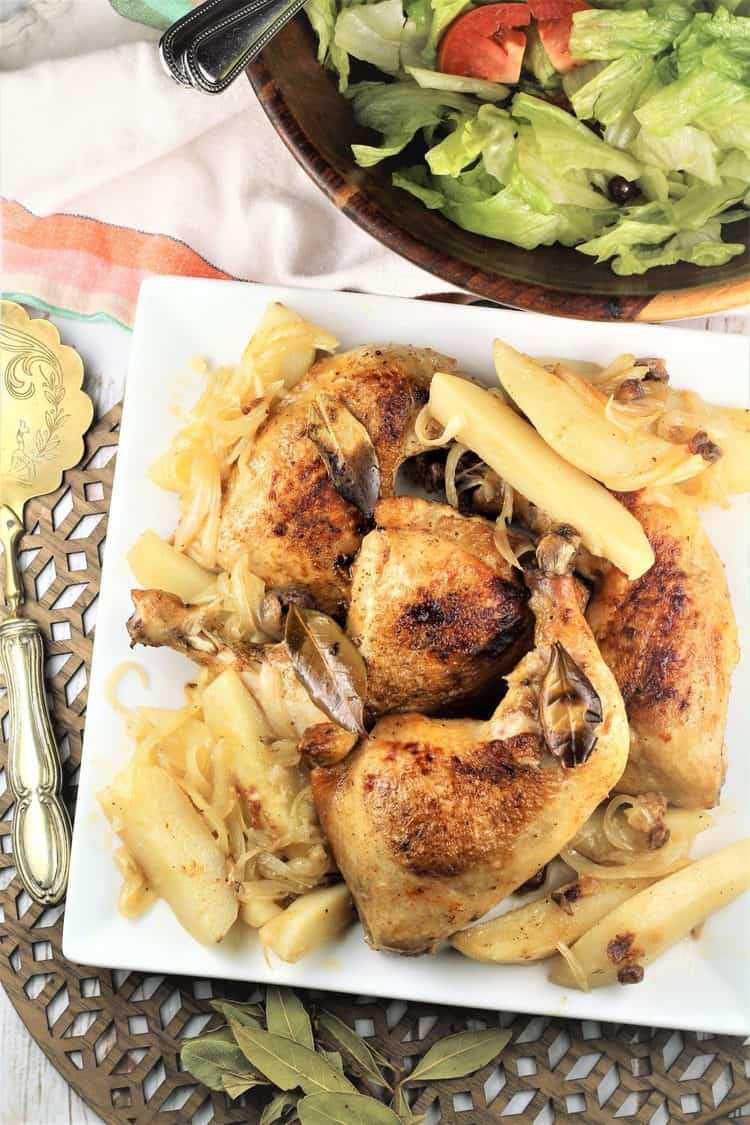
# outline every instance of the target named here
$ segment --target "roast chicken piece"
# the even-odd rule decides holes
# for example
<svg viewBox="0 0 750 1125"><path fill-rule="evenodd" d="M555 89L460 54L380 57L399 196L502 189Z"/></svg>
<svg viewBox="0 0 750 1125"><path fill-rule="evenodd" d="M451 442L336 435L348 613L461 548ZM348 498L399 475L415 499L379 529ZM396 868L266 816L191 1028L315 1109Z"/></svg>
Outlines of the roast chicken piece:
<svg viewBox="0 0 750 1125"><path fill-rule="evenodd" d="M464 518L447 506L404 496L379 502L375 515L380 526L366 536L354 567L348 630L364 657L368 670L367 715L410 709L441 712L478 697L512 667L532 642L526 589L494 548L493 525L482 518ZM282 677L283 697L293 707L301 689L283 645L243 645L225 636L223 616L208 606L186 607L179 599L163 591L132 591L136 612L128 625L134 643L170 646L205 663L239 661L246 669L267 662Z"/></svg>
<svg viewBox="0 0 750 1125"><path fill-rule="evenodd" d="M403 346L368 346L320 360L277 406L258 435L250 463L234 472L224 494L218 542L218 563L226 571L240 552L248 551L250 568L272 587L305 589L319 608L335 615L348 601L349 566L369 526L364 514L336 490L320 451L307 434L315 396L326 395L343 404L365 428L374 446L380 470L380 496L393 496L396 473L401 463L424 448L414 434L414 420L427 399L431 375L437 370L453 370L456 362L430 350Z"/></svg>
<svg viewBox="0 0 750 1125"><path fill-rule="evenodd" d="M630 725L630 756L617 789L634 795L658 790L674 805L690 808L709 808L717 804L726 769L724 739L731 675L739 656L737 631L723 567L693 507L674 492L620 494L620 498L642 524L655 552L655 566L633 583L614 567L608 568L589 605L588 618L603 655L620 685Z"/></svg>
<svg viewBox="0 0 750 1125"><path fill-rule="evenodd" d="M368 712L375 714L412 709L427 713L446 710L479 695L493 683L497 689L501 675L511 669L531 642L531 616L527 608L527 589L494 547L493 524L483 518L465 518L447 505L401 496L380 501L375 512L376 528L366 536L352 570L352 585L347 631L363 654L368 670Z"/></svg>
<svg viewBox="0 0 750 1125"><path fill-rule="evenodd" d="M371 946L414 954L434 949L436 944L483 915L560 852L615 784L624 769L628 747L628 728L621 696L581 612L575 580L567 575L548 576L537 572L530 575L531 606L535 619L535 646L508 677L508 691L490 721L437 719L413 713L383 717L350 755L334 766L314 768L311 775L315 804L338 865L354 897ZM590 737L575 766L550 752L539 714L548 722L569 713L583 720L575 688L583 683L591 690L586 713ZM553 674L561 663L586 677ZM549 705L540 712L540 694Z"/></svg>

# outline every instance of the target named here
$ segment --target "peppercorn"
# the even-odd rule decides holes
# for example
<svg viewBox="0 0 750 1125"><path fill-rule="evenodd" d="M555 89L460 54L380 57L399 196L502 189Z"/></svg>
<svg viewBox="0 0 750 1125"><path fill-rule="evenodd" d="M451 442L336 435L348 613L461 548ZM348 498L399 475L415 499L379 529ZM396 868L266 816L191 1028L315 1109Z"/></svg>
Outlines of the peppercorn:
<svg viewBox="0 0 750 1125"><path fill-rule="evenodd" d="M608 188L610 197L612 201L620 205L624 205L630 202L637 194L638 190L635 183L627 180L622 175L615 175L609 181Z"/></svg>

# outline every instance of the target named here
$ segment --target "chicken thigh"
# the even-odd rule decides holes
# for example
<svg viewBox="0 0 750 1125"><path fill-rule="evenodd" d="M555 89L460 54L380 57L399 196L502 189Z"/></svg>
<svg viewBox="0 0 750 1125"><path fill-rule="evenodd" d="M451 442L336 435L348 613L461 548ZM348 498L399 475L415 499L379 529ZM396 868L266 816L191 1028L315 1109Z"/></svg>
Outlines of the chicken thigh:
<svg viewBox="0 0 750 1125"><path fill-rule="evenodd" d="M317 811L338 865L354 897L371 946L414 954L434 949L435 945L489 910L559 853L619 779L627 759L628 733L624 708L616 682L601 656L581 610L575 580L567 575L544 575L536 571L530 575L531 607L536 621L535 646L508 677L508 692L490 721L436 719L413 713L384 717L343 762L312 770L312 787ZM548 739L561 752L549 729L555 707L574 725L584 719L593 735L575 761L550 751Z"/></svg>
<svg viewBox="0 0 750 1125"><path fill-rule="evenodd" d="M630 726L630 756L618 788L627 794L659 791L672 803L687 808L709 808L717 804L726 766L724 739L731 675L739 656L737 630L722 563L704 531L694 507L672 491L655 494L644 491L618 496L642 524L655 552L655 566L633 583L614 567L608 567L591 600L587 617L601 650L622 691Z"/></svg>
<svg viewBox="0 0 750 1125"><path fill-rule="evenodd" d="M250 462L236 470L224 493L218 541L218 562L223 570L230 570L239 553L248 552L250 569L274 587L304 589L323 611L336 615L348 600L350 564L369 525L363 513L337 491L319 449L308 434L312 407L320 394L343 404L367 431L378 459L381 497L392 496L398 465L424 448L414 433L414 421L427 399L430 379L435 370L453 370L455 362L430 350L403 346L369 346L323 359L279 403L259 433Z"/></svg>
<svg viewBox="0 0 750 1125"><path fill-rule="evenodd" d="M464 518L447 505L401 496L380 501L375 512L376 528L365 537L352 570L352 585L347 630L365 659L368 673L367 704L371 714L412 709L427 713L445 711L480 694L510 669L531 642L531 616L527 607L527 590L508 563L498 553L493 540L494 525L481 517Z"/></svg>

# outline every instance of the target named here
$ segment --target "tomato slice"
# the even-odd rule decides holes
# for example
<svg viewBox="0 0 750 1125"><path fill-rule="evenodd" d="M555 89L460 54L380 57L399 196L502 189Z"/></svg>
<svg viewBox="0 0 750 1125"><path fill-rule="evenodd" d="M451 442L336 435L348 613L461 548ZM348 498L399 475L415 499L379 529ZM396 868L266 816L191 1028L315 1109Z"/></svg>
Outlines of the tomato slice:
<svg viewBox="0 0 750 1125"><path fill-rule="evenodd" d="M438 68L443 72L511 84L518 82L526 43L526 34L513 29L530 24L531 14L526 3L498 3L481 6L461 16L450 25L441 40L438 52Z"/></svg>
<svg viewBox="0 0 750 1125"><path fill-rule="evenodd" d="M592 6L584 0L570 0L567 14L559 18L547 19L540 19L538 25L540 38L550 60L557 71L561 73L568 72L587 60L574 59L570 52L570 40L574 12L586 10Z"/></svg>
<svg viewBox="0 0 750 1125"><path fill-rule="evenodd" d="M573 0L528 0L528 6L532 16L538 20L548 21L566 17L571 13Z"/></svg>

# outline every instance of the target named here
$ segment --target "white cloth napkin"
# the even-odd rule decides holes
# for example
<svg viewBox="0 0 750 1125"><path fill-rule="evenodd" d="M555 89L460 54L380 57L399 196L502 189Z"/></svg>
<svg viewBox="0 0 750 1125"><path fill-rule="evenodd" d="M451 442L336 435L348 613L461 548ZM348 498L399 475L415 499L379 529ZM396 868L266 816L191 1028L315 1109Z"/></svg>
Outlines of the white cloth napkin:
<svg viewBox="0 0 750 1125"><path fill-rule="evenodd" d="M18 10L0 27L1 113L0 185L2 192L38 214L65 211L181 239L220 269L242 278L272 283L355 289L406 296L447 291L452 287L386 249L337 211L297 164L271 126L243 76L222 96L210 96L177 86L161 69L152 33L115 15L103 0L0 0Z"/></svg>

